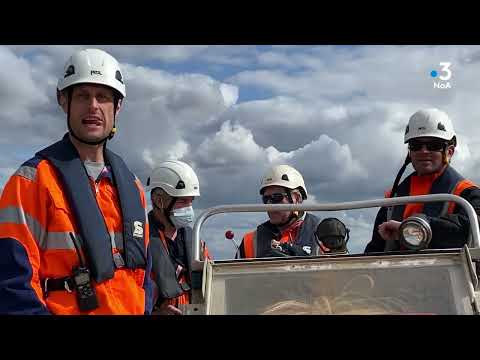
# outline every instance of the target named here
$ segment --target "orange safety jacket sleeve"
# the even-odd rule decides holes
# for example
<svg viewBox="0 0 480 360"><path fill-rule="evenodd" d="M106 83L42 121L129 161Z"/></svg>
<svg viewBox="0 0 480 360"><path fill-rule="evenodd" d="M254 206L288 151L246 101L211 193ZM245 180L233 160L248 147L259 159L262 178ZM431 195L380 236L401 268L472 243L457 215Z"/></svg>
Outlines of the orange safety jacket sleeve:
<svg viewBox="0 0 480 360"><path fill-rule="evenodd" d="M432 239L429 248L435 249L458 248L462 247L467 243L470 227L470 223L467 215L461 206L455 206L453 213L439 217L428 217L429 222L432 230ZM382 239L378 231L378 226L387 220L387 213L386 208L381 208L378 213L375 222L371 241L365 248L365 253L378 252L383 252L385 247L385 240ZM478 216L480 213L480 189L476 187L471 187L461 191L460 196L466 200L472 205Z"/></svg>
<svg viewBox="0 0 480 360"><path fill-rule="evenodd" d="M43 299L39 277L40 257L38 242L41 238L46 212L41 209L45 207L46 196L41 191L35 181L36 167L35 158L22 165L6 184L0 199L0 314L50 314Z"/></svg>

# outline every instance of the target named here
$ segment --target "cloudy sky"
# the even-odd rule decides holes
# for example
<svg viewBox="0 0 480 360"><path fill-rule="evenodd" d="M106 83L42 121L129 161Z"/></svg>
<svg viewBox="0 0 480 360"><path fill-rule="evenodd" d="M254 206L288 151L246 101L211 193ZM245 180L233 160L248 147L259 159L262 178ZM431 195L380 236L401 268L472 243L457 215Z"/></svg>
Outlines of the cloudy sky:
<svg viewBox="0 0 480 360"><path fill-rule="evenodd" d="M304 175L311 201L330 202L380 198L392 182L406 154L403 138L404 129L410 115L422 107L438 107L451 115L458 135L459 144L453 160L454 168L479 183L480 147L478 120L480 113L480 46L213 46L98 46L119 59L124 71L128 97L118 119L118 132L109 146L122 157L144 183L152 167L164 160L174 158L189 162L199 174L202 195L195 203L197 213L208 207L223 204L259 203L258 188L262 174L273 164L290 164ZM52 46L0 46L0 176L0 189L20 164L40 149L60 138L66 130L65 116L56 103L55 87L66 60L73 51L87 46ZM238 243L244 233L266 218L264 214L220 214L207 222L202 234L215 258L230 258L234 252L233 244L224 239L225 230L232 229ZM369 240L376 209L337 212L351 229L350 252L361 252ZM430 71L435 70L442 74L439 62L450 62L452 75L447 89L434 88Z"/></svg>

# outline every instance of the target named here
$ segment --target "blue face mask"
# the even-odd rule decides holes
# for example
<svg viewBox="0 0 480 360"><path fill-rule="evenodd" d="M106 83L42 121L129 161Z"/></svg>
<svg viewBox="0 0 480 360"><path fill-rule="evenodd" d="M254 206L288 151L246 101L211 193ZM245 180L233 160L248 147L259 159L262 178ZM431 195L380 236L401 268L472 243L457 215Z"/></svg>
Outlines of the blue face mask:
<svg viewBox="0 0 480 360"><path fill-rule="evenodd" d="M192 206L181 208L180 208L172 210L170 217L171 222L172 222L177 229L187 227L192 227L194 218L194 211Z"/></svg>

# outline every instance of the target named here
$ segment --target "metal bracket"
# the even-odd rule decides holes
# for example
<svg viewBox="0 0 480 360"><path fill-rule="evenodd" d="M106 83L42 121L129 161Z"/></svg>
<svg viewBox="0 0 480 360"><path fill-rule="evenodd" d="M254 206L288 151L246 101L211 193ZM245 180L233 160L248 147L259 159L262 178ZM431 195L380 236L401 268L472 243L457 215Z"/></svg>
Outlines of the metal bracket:
<svg viewBox="0 0 480 360"><path fill-rule="evenodd" d="M480 313L480 309L478 301L477 296L474 296L474 302L473 300L472 305L474 312L475 315L479 315Z"/></svg>
<svg viewBox="0 0 480 360"><path fill-rule="evenodd" d="M470 250L467 245L464 245L463 252L463 259L464 259L468 269L472 283L472 287L469 286L470 291L470 298L471 304L474 314L479 315L480 313L480 306L477 299L478 293L479 281L475 267L471 257ZM475 264L478 265L477 261Z"/></svg>
<svg viewBox="0 0 480 360"><path fill-rule="evenodd" d="M467 264L472 281L474 289L474 291L477 291L479 286L479 280L477 275L475 266L472 260L471 252L467 245L465 245L464 248L465 255ZM479 249L474 249L477 250Z"/></svg>
<svg viewBox="0 0 480 360"><path fill-rule="evenodd" d="M204 304L181 304L180 306L179 304L179 308L183 313L183 315L205 315L205 308Z"/></svg>
<svg viewBox="0 0 480 360"><path fill-rule="evenodd" d="M478 260L480 261L480 248L469 248L469 253L473 261Z"/></svg>

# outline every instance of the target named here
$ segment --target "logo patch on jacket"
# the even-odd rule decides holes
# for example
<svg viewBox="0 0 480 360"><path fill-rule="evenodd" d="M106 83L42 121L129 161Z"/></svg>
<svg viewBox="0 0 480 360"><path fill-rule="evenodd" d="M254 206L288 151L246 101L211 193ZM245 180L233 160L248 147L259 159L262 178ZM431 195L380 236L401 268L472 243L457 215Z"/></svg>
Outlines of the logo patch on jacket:
<svg viewBox="0 0 480 360"><path fill-rule="evenodd" d="M143 223L139 221L134 221L133 225L134 227L133 236L136 237L143 238Z"/></svg>

